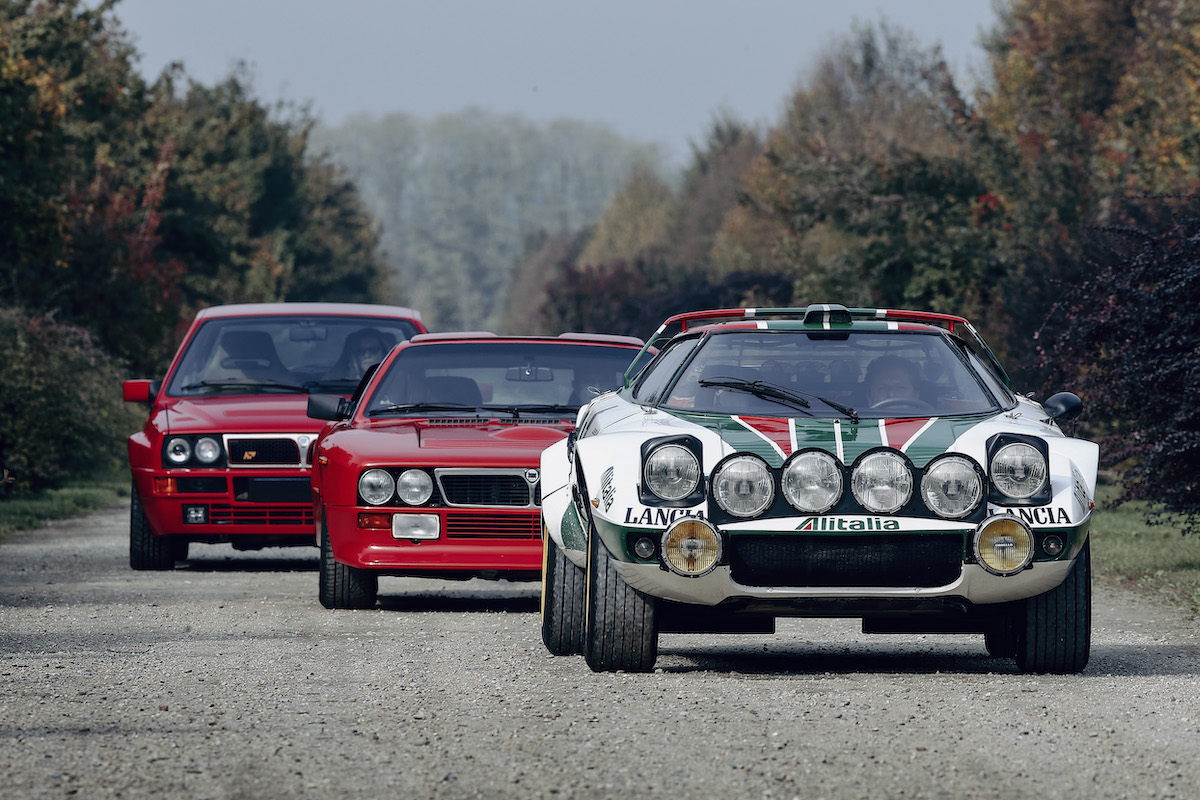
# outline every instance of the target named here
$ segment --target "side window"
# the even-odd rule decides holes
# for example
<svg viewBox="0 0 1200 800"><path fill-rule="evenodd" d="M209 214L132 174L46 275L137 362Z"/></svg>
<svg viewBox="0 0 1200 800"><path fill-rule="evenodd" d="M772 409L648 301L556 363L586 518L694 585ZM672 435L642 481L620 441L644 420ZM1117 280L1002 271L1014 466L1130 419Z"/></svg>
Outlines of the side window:
<svg viewBox="0 0 1200 800"><path fill-rule="evenodd" d="M699 337L673 343L645 368L633 388L632 397L636 400L647 403L654 403L671 383L682 364L686 361L699 341Z"/></svg>

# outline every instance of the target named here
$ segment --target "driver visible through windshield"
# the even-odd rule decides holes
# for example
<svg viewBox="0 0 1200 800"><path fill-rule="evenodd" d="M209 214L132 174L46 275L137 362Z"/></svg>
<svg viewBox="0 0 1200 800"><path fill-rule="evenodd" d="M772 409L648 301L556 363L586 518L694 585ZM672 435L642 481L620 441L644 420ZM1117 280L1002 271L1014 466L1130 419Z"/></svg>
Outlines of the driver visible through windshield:
<svg viewBox="0 0 1200 800"><path fill-rule="evenodd" d="M732 331L713 334L703 341L661 404L663 408L708 413L857 418L920 417L990 413L1012 402L990 381L976 373L976 366L940 334L920 332L851 332L822 338L803 331Z"/></svg>

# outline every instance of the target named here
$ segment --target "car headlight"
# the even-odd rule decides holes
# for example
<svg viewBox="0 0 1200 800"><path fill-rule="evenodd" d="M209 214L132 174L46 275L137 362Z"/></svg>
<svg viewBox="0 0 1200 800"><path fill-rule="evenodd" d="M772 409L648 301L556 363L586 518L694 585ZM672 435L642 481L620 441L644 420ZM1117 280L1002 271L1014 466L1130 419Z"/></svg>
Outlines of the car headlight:
<svg viewBox="0 0 1200 800"><path fill-rule="evenodd" d="M921 494L926 506L937 515L949 519L957 519L967 516L978 507L983 495L983 482L973 463L968 458L961 456L947 456L929 464L921 481Z"/></svg>
<svg viewBox="0 0 1200 800"><path fill-rule="evenodd" d="M984 521L977 531L973 545L974 553L979 563L989 572L1002 576L1014 574L1025 568L1032 560L1034 548L1033 535L1028 525L1018 517L1006 514L992 517Z"/></svg>
<svg viewBox="0 0 1200 800"><path fill-rule="evenodd" d="M417 469L408 469L403 472L396 481L395 491L398 497L404 502L410 505L422 505L430 499L433 491L433 481L425 471Z"/></svg>
<svg viewBox="0 0 1200 800"><path fill-rule="evenodd" d="M913 476L904 458L894 451L878 451L865 456L854 469L851 480L853 497L866 509L876 514L889 514L899 510L911 499L913 487Z"/></svg>
<svg viewBox="0 0 1200 800"><path fill-rule="evenodd" d="M647 458L642 471L646 487L656 496L667 501L678 501L695 493L699 486L700 476L700 466L695 454L690 450L677 444L668 444L655 449Z"/></svg>
<svg viewBox="0 0 1200 800"><path fill-rule="evenodd" d="M662 536L661 549L664 560L671 571L687 577L698 577L707 573L716 567L720 560L722 552L722 541L720 536L710 524L703 520L695 518L687 518L675 522Z"/></svg>
<svg viewBox="0 0 1200 800"><path fill-rule="evenodd" d="M217 461L221 455L221 445L213 438L209 437L205 437L198 440L195 446L195 455L197 460L204 464L211 464Z"/></svg>
<svg viewBox="0 0 1200 800"><path fill-rule="evenodd" d="M380 469L369 469L362 474L358 482L358 490L360 495L368 504L381 505L391 499L395 491L395 481L387 471Z"/></svg>
<svg viewBox="0 0 1200 800"><path fill-rule="evenodd" d="M774 500L774 481L766 463L756 456L740 455L726 460L715 471L712 481L712 492L718 506L733 516L746 518L756 516L768 508Z"/></svg>
<svg viewBox="0 0 1200 800"><path fill-rule="evenodd" d="M990 467L990 477L994 487L1008 497L1018 500L1029 499L1045 487L1048 476L1048 468L1045 457L1038 449L1024 442L1015 442L1002 447L993 455Z"/></svg>
<svg viewBox="0 0 1200 800"><path fill-rule="evenodd" d="M168 441L165 451L166 457L173 465L182 465L186 463L190 460L192 452L191 443L185 438L177 437Z"/></svg>
<svg viewBox="0 0 1200 800"><path fill-rule="evenodd" d="M829 454L819 451L805 451L795 456L784 469L781 484L784 497L796 509L805 513L822 513L836 504L842 495L843 487L842 471L836 459Z"/></svg>

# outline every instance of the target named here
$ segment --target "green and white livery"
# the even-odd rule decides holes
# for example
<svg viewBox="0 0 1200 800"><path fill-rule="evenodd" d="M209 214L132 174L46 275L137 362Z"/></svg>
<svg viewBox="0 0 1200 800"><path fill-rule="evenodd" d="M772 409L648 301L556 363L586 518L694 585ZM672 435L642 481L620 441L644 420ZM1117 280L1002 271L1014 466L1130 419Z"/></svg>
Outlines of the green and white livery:
<svg viewBox="0 0 1200 800"><path fill-rule="evenodd" d="M802 309L735 309L687 313L668 320L648 344L660 350L648 367L581 409L575 434L543 452L541 468L545 554L542 604L543 640L556 654L582 653L594 670L644 671L654 667L659 632L772 632L777 616L861 617L864 632L981 632L990 655L1013 658L1024 672L1081 672L1090 650L1090 570L1088 536L1096 485L1098 447L1065 434L1059 426L1080 414L1081 402L1064 392L1039 404L1010 390L1008 377L974 329L963 318L931 313L817 305Z"/></svg>

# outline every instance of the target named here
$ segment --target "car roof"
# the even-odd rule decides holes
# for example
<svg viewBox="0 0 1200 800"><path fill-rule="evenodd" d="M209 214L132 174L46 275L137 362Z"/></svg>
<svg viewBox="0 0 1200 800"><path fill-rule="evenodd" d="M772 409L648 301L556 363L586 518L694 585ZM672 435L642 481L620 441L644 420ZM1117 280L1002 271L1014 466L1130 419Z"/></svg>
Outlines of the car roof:
<svg viewBox="0 0 1200 800"><path fill-rule="evenodd" d="M960 316L935 312L880 308L852 308L837 304L823 303L791 308L728 308L686 312L668 318L648 340L647 346L661 347L676 336L702 329L714 331L756 329L814 331L889 330L919 332L946 332L971 343L973 347L992 363L1007 384L1009 378L995 355L969 321Z"/></svg>
<svg viewBox="0 0 1200 800"><path fill-rule="evenodd" d="M644 345L644 341L638 337L618 335L574 332L561 333L557 336L545 335L500 335L485 331L459 331L418 334L409 339L406 345L417 345L422 343L437 342L469 341L473 342L500 341L509 342L514 341L556 343L572 343L614 345L641 349Z"/></svg>
<svg viewBox="0 0 1200 800"><path fill-rule="evenodd" d="M380 317L415 320L419 322L421 318L420 312L410 308L380 304L329 302L281 302L277 303L259 303L227 304L208 307L200 310L195 319L281 315L335 315Z"/></svg>

